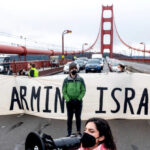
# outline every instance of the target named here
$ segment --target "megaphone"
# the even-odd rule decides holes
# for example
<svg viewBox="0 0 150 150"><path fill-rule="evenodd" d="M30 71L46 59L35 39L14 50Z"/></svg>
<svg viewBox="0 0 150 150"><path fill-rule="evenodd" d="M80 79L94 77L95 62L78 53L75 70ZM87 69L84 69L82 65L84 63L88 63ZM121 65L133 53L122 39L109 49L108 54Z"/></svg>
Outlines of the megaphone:
<svg viewBox="0 0 150 150"><path fill-rule="evenodd" d="M34 132L30 132L32 133L29 133L26 139L25 144L25 150L74 150L79 148L80 146L80 141L81 137L80 136L76 136L64 137L58 139L54 139L53 141L53 139L50 135L44 134L43 133L42 138L38 133Z"/></svg>

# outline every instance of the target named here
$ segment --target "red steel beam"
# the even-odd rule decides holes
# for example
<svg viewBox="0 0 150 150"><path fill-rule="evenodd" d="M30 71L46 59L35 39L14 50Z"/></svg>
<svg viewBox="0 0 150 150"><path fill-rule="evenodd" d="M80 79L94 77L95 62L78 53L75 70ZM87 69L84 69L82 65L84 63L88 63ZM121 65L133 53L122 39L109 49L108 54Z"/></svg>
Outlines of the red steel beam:
<svg viewBox="0 0 150 150"><path fill-rule="evenodd" d="M35 49L27 48L22 46L20 47L10 46L4 45L0 45L0 53L7 54L11 54L26 55L51 55L49 56L58 55L62 55L62 52L51 50L43 50ZM65 55L72 54L79 54L83 52L81 51L75 51L77 52L73 51L65 51L64 53Z"/></svg>

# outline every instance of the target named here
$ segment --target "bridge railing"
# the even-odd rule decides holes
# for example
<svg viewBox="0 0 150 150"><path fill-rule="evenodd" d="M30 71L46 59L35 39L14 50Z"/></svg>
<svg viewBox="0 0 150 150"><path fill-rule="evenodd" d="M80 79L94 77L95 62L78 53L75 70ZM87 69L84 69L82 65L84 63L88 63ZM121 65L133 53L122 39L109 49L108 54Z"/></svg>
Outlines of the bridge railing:
<svg viewBox="0 0 150 150"><path fill-rule="evenodd" d="M10 64L10 67L13 73L17 73L18 72L22 69L25 69L26 71L29 70L28 65L30 63L35 63L37 69L49 67L51 66L50 61L14 61L7 64Z"/></svg>
<svg viewBox="0 0 150 150"><path fill-rule="evenodd" d="M15 61L7 63L1 63L4 64L9 64L11 69L13 73L17 73L18 72L22 69L25 69L26 71L29 70L28 65L29 63L33 63L35 64L37 69L42 69L42 67L44 71L45 68L52 68L53 66L51 62L52 61L46 60L41 60L39 61L37 60L33 61ZM64 60L59 60L59 65L61 65L65 64L70 61L71 61L73 60L66 59Z"/></svg>

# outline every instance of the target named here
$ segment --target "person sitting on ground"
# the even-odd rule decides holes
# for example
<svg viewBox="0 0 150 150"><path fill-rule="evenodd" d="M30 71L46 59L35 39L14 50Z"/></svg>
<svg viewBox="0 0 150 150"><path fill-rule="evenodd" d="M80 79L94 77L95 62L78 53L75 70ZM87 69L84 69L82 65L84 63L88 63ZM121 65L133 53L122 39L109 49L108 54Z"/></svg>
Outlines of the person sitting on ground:
<svg viewBox="0 0 150 150"><path fill-rule="evenodd" d="M77 150L117 150L116 145L114 142L112 132L111 134L111 130L107 121L103 119L99 118L89 118L85 124L85 127L83 135L81 138L81 147Z"/></svg>

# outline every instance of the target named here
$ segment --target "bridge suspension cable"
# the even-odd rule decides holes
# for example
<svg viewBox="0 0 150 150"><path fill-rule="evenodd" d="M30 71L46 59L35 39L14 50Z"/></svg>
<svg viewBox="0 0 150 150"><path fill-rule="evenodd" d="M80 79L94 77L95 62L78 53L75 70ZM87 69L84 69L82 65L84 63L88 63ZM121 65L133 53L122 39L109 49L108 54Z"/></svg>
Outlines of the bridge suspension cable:
<svg viewBox="0 0 150 150"><path fill-rule="evenodd" d="M87 48L82 51L85 52L91 50L96 44L99 38L101 30L101 23L100 21L99 30L97 36L95 40L92 45L91 45Z"/></svg>
<svg viewBox="0 0 150 150"><path fill-rule="evenodd" d="M122 40L121 36L119 34L116 26L115 19L114 20L114 25L117 35L119 38L119 39L122 43L124 45L129 48L137 51L150 53L150 50L143 50L136 48L132 46L131 46Z"/></svg>

